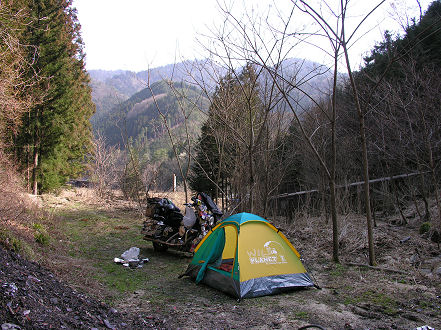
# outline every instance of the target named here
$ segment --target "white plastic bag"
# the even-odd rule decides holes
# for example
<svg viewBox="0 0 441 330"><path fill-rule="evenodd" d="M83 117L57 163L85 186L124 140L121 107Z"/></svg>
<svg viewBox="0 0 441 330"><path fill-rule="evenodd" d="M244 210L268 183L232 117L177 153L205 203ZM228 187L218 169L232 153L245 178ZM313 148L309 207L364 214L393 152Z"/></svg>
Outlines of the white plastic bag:
<svg viewBox="0 0 441 330"><path fill-rule="evenodd" d="M121 258L125 260L125 261L138 260L138 256L139 256L140 249L136 247L131 247L131 248L123 253L122 252Z"/></svg>

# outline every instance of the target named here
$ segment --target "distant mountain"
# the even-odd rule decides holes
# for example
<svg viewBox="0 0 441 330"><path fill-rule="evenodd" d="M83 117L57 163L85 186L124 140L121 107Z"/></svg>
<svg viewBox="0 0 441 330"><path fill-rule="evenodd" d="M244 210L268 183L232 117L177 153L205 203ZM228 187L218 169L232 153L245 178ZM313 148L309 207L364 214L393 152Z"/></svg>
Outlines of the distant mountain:
<svg viewBox="0 0 441 330"><path fill-rule="evenodd" d="M97 106L96 114L92 120L97 120L101 117L101 112L107 112L115 105L126 100L136 93L147 87L148 81L152 84L158 81L165 80L170 80L178 82L183 82L193 85L199 85L204 86L207 91L212 92L215 88L219 79L227 73L226 69L208 61L186 61L154 68L140 72L136 72L120 70L111 71L99 70L89 70L92 82L92 98ZM313 96L318 96L325 89L329 86L332 73L329 69L315 62L294 58L284 60L281 66L284 77L290 80L295 77L295 81L299 88ZM293 90L291 95L301 101L302 106L307 106L310 101L298 90Z"/></svg>
<svg viewBox="0 0 441 330"><path fill-rule="evenodd" d="M96 111L91 120L92 125L95 126L95 123L100 121L107 112L115 106L120 103L128 99L128 96L123 94L119 91L111 86L104 83L98 80L92 80L91 84L92 92L92 100L96 106Z"/></svg>
<svg viewBox="0 0 441 330"><path fill-rule="evenodd" d="M174 80L177 93L183 93L189 97L183 104L190 109L190 100L197 102L202 109L208 109L209 101L201 96L202 92L196 85L200 84L206 87L208 92L214 91L217 81L226 74L226 70L210 63L201 61L187 61L151 69L147 71L136 72L120 70L113 71L97 70L90 70L92 93L92 98L96 105L97 110L91 121L95 131L99 130L104 133L111 145L123 144L123 137L125 133L131 140L156 139L161 137L164 132L161 120L150 90L146 85L149 80L160 109L165 111L171 127L179 128L183 120L178 100L166 82ZM303 94L304 91L315 98L320 97L329 88L332 75L332 71L317 63L305 60L295 59L287 59L282 63L280 72L285 79L293 82L302 92L295 88L290 92L290 96L297 100L297 104L300 108L310 106L311 100ZM195 127L200 125L201 118L200 114L190 117ZM261 85L270 77L267 73L261 76ZM199 134L197 128L194 133Z"/></svg>
<svg viewBox="0 0 441 330"><path fill-rule="evenodd" d="M140 78L138 73L130 71L123 71L123 72L112 75L104 79L98 80L106 85L116 90L123 95L129 97L140 90L147 87L147 83ZM105 75L100 76L105 78Z"/></svg>
<svg viewBox="0 0 441 330"><path fill-rule="evenodd" d="M333 70L325 66L315 62L294 58L290 58L282 62L280 70L282 76L296 86L290 93L290 96L298 102L297 104L302 108L306 108L312 104L311 98L317 101L326 96L332 86Z"/></svg>
<svg viewBox="0 0 441 330"><path fill-rule="evenodd" d="M139 72L135 72L124 70L116 70L112 71L100 70L90 70L89 74L91 78L92 94L92 99L96 106L96 112L91 121L95 128L97 122L101 122L108 112L114 107L147 87L149 81L151 85L157 82L163 80L182 82L195 85L195 81L204 86L209 90L215 89L217 77L224 76L225 70L213 64L207 65L205 61L187 61L174 64L172 64Z"/></svg>
<svg viewBox="0 0 441 330"><path fill-rule="evenodd" d="M216 76L220 76L224 75L225 70L211 63L208 66L206 61L185 61L179 63L162 66L143 71L138 72L119 70L112 71L98 70L90 70L89 73L93 83L98 81L117 90L120 93L129 97L141 90L147 87L148 82L152 84L158 81L165 80L170 80L178 82L185 82L193 85L196 81L210 87L214 87L216 83ZM203 67L203 70L199 69Z"/></svg>
<svg viewBox="0 0 441 330"><path fill-rule="evenodd" d="M100 70L89 70L88 72L90 76L93 80L97 80L103 82L108 79L118 75L123 74L131 71L123 70L102 70L98 69Z"/></svg>
<svg viewBox="0 0 441 330"><path fill-rule="evenodd" d="M177 139L184 134L184 112L187 119L187 124L190 132L193 136L197 136L204 117L201 110L207 111L209 104L208 100L202 96L198 88L185 83L173 83L173 88L167 81L158 81L152 84L150 88L144 88L123 102L114 106L111 110L101 113L98 120L93 121L94 129L102 132L110 145L124 145L129 140L135 143L142 144L153 156L155 149L162 148L168 152L169 144L165 125L159 111L165 116L169 127L173 129L174 134Z"/></svg>

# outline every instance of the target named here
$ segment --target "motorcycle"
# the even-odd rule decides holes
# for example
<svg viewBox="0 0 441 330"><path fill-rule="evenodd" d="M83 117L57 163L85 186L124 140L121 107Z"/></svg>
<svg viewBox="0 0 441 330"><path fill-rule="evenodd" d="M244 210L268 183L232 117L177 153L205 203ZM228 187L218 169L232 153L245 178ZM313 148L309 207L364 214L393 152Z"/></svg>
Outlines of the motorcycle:
<svg viewBox="0 0 441 330"><path fill-rule="evenodd" d="M184 204L186 208L184 216L178 207L170 200L166 198L149 198L147 201L148 204L146 214L148 218L144 223L142 231L144 235L144 239L152 242L155 251L165 251L169 248L181 251L192 253L197 245L202 239L216 224L223 214L211 198L211 197L201 191L191 198L192 202Z"/></svg>

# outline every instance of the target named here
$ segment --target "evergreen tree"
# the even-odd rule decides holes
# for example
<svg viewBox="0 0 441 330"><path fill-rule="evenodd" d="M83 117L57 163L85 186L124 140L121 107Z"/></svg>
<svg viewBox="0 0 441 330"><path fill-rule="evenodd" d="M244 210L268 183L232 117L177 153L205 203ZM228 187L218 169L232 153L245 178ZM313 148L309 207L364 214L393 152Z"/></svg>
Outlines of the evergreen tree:
<svg viewBox="0 0 441 330"><path fill-rule="evenodd" d="M214 197L218 197L219 188L223 190L232 190L235 197L252 200L255 187L257 165L259 161L257 156L261 150L263 132L266 129L262 126L265 121L256 71L252 65L247 64L238 75L231 72L221 79L215 91L209 110L209 116L202 128L201 136L196 151L196 161L192 168L192 174L189 179L192 189L205 191L211 193ZM250 211L253 205L250 201Z"/></svg>
<svg viewBox="0 0 441 330"><path fill-rule="evenodd" d="M205 192L216 198L219 196L219 187L224 190L226 186L231 185L232 171L234 167L233 160L237 150L233 148L232 140L227 136L233 133L231 124L238 119L234 113L237 109L236 105L237 89L238 84L230 72L220 80L213 95L212 101L209 108L208 117L201 129L201 135L197 145L194 150L196 154L196 159L191 168L191 172L189 177L190 185L193 190Z"/></svg>
<svg viewBox="0 0 441 330"><path fill-rule="evenodd" d="M216 184L220 184L216 180L219 167L218 168L219 155L212 129L211 129L208 121L203 124L201 131L201 135L195 148L196 159L191 167L192 172L190 173L189 180L190 187L194 191L204 192L214 197L216 190Z"/></svg>
<svg viewBox="0 0 441 330"><path fill-rule="evenodd" d="M405 78L402 71L402 63L413 59L417 64L417 69L420 70L428 64L436 66L441 65L441 59L440 55L441 47L441 1L437 0L432 2L419 22L415 20L406 28L405 35L394 39L390 32L386 31L384 36L384 40L375 46L369 55L364 58L365 66L360 73L362 77L367 75L372 78L377 78L383 75L390 81L398 81Z"/></svg>
<svg viewBox="0 0 441 330"><path fill-rule="evenodd" d="M80 26L71 0L36 0L28 2L28 9L33 19L33 24L29 25L26 35L26 42L36 46L36 53L29 54L29 58L36 55L34 69L43 80L32 88L35 98L41 100L32 107L30 111L23 119L23 128L17 139L17 155L24 167L33 168L32 187L34 194L40 189L44 191L57 188L70 178L79 175L84 168L84 157L91 149L91 128L89 120L94 112L94 106L91 100L91 91L89 85L89 78L84 67L83 45L80 34Z"/></svg>

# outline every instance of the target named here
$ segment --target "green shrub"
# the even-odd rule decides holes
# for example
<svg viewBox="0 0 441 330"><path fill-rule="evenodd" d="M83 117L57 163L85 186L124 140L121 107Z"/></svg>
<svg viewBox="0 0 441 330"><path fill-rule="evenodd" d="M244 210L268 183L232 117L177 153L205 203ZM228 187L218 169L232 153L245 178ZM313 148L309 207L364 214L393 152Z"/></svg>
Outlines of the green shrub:
<svg viewBox="0 0 441 330"><path fill-rule="evenodd" d="M45 229L43 225L39 223L33 223L32 226L33 229L37 231L45 231Z"/></svg>
<svg viewBox="0 0 441 330"><path fill-rule="evenodd" d="M35 241L43 245L48 245L49 243L50 237L45 228L42 224L38 223L34 223L32 226L35 231L34 235Z"/></svg>
<svg viewBox="0 0 441 330"><path fill-rule="evenodd" d="M120 186L122 191L126 199L137 200L139 194L143 192L144 185L143 185L142 181L138 175L132 171L133 172L126 172L122 178L121 177Z"/></svg>
<svg viewBox="0 0 441 330"><path fill-rule="evenodd" d="M7 248L16 252L19 252L22 248L22 241L13 236L8 232L4 230L0 230L0 244L1 244Z"/></svg>
<svg viewBox="0 0 441 330"><path fill-rule="evenodd" d="M423 223L422 223L419 229L419 234L423 234L429 232L431 228L431 223L429 222L425 222Z"/></svg>
<svg viewBox="0 0 441 330"><path fill-rule="evenodd" d="M34 235L35 241L43 245L48 245L49 243L49 235L46 233L40 232L36 232Z"/></svg>

